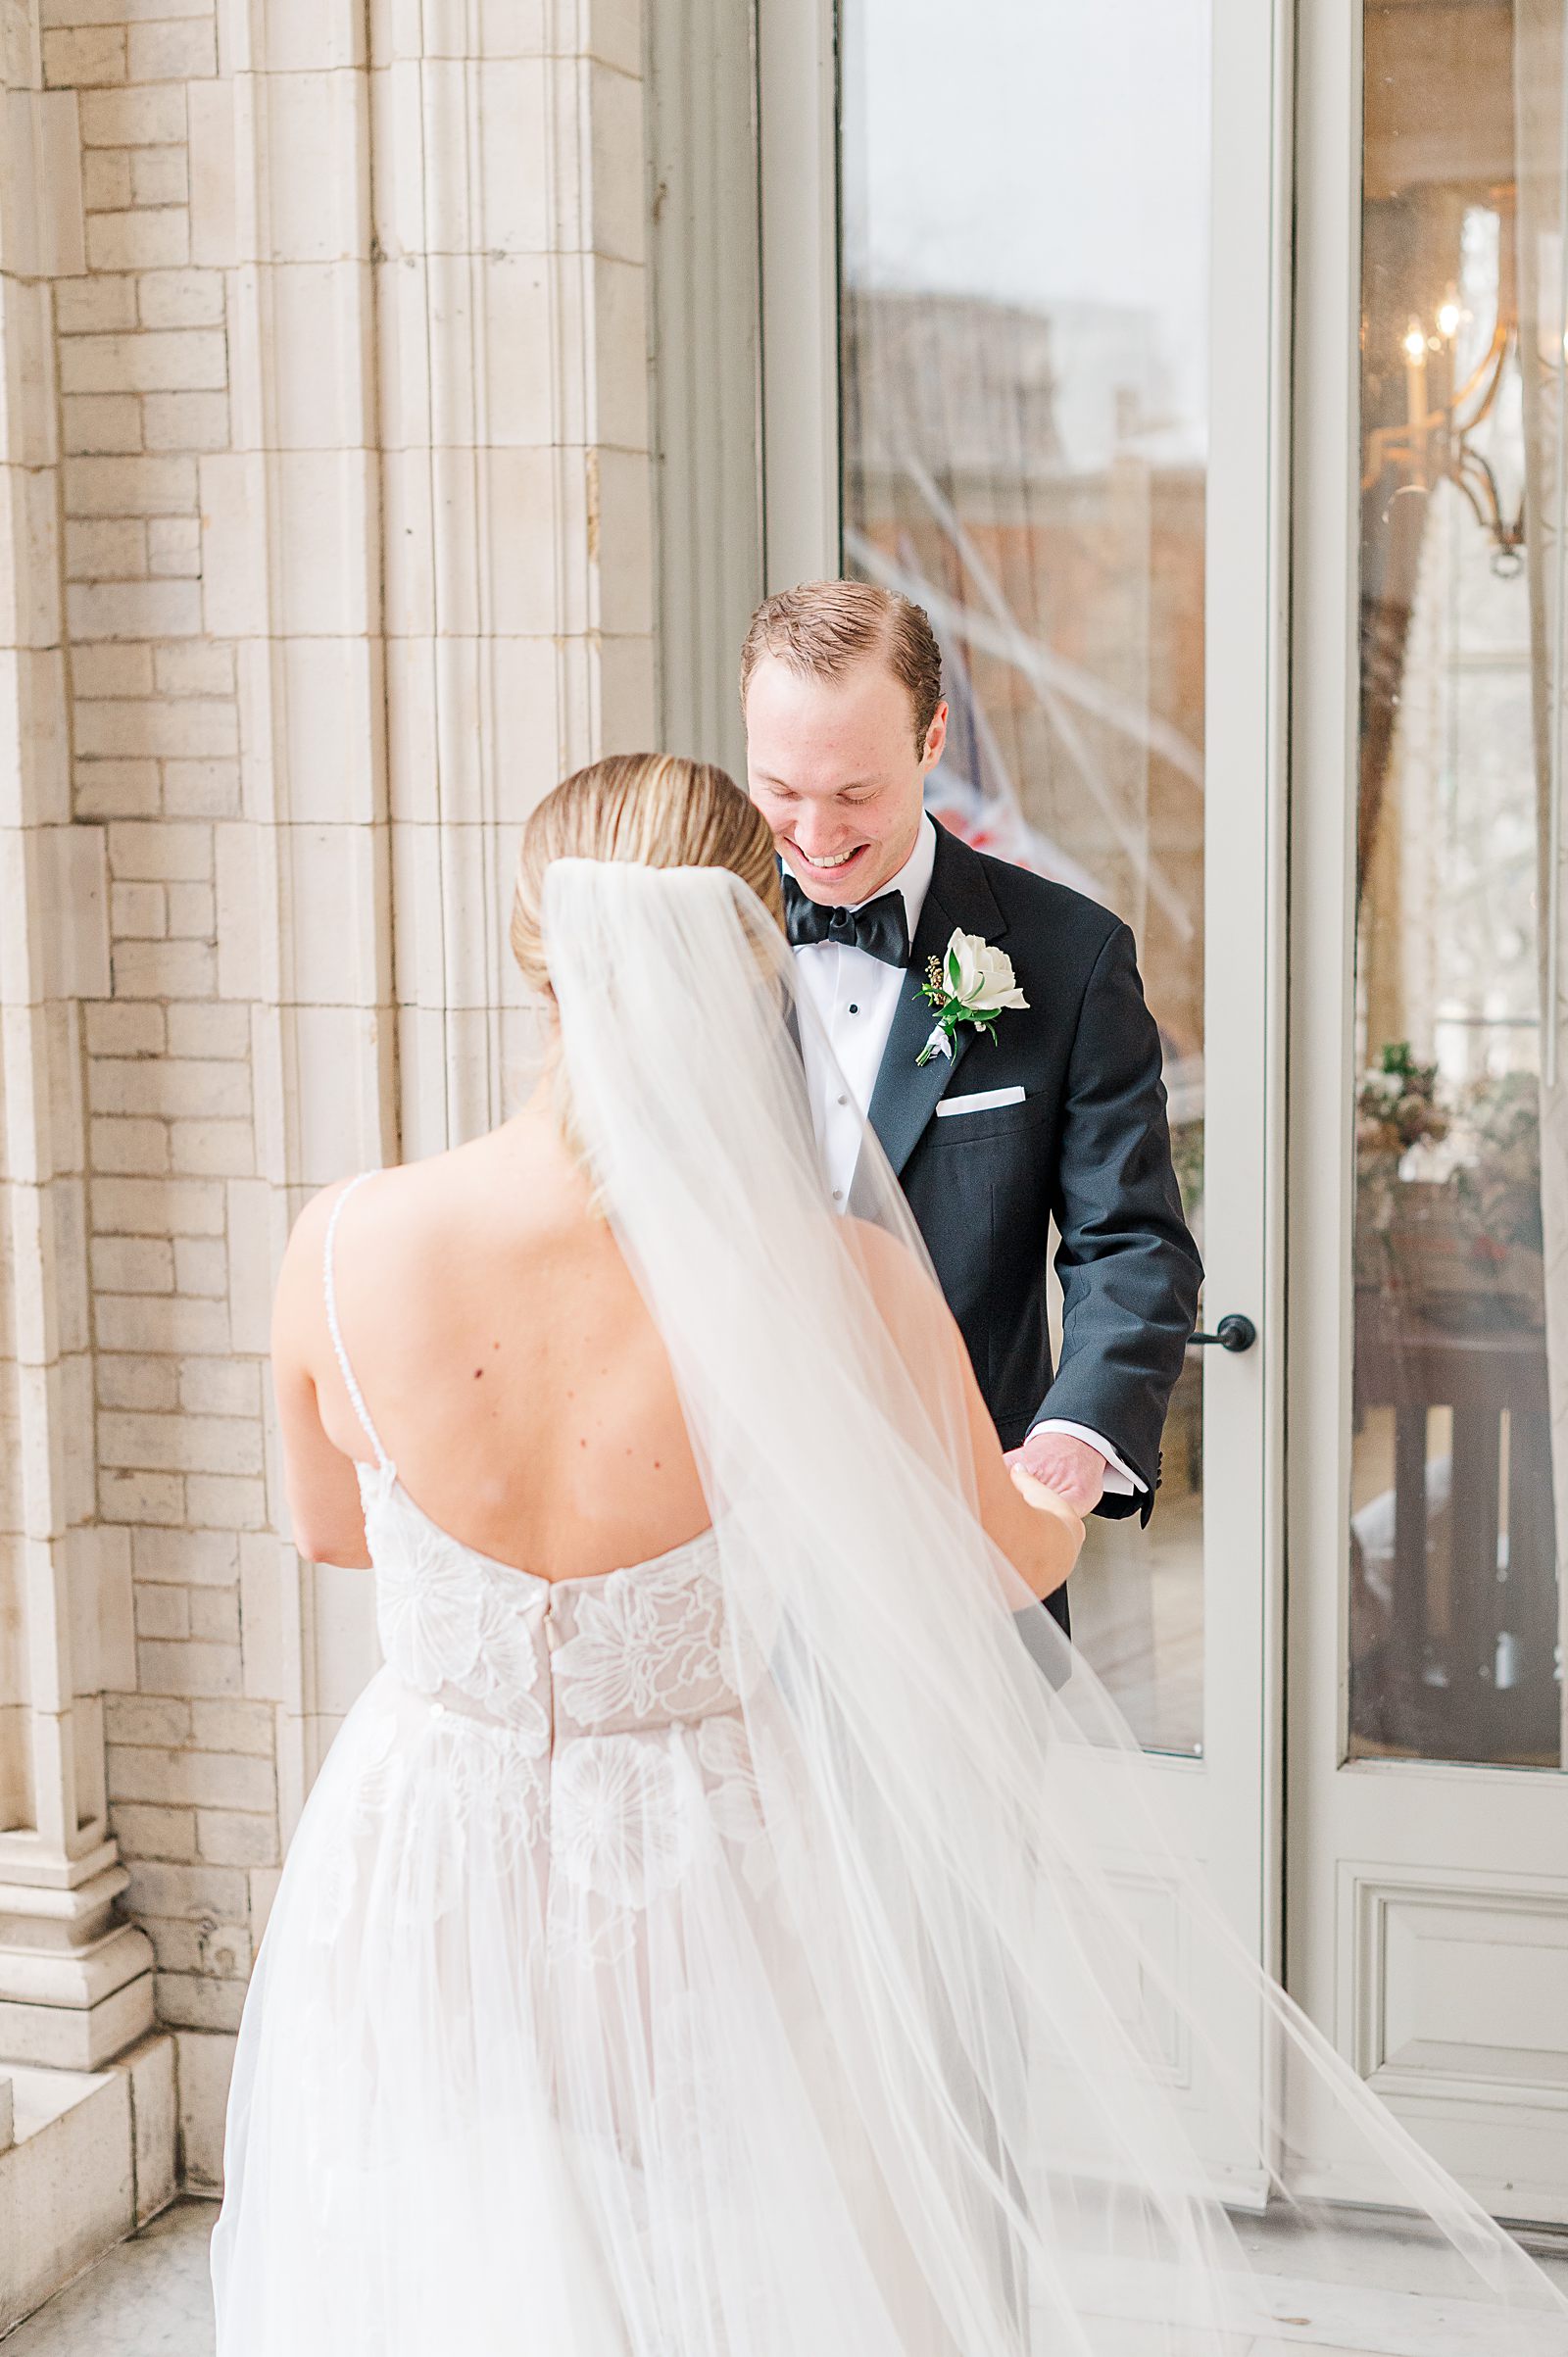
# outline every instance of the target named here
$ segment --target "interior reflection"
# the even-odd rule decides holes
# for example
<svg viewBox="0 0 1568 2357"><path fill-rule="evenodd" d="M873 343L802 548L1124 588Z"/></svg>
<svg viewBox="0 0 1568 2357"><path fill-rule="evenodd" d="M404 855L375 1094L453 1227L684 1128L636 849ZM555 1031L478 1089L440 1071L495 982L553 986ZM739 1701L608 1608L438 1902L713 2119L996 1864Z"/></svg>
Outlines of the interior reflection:
<svg viewBox="0 0 1568 2357"><path fill-rule="evenodd" d="M1543 1106L1561 1123L1551 1007L1560 761L1564 267L1561 9L1522 0L1457 8L1448 0L1375 0L1365 8L1361 550L1361 688L1357 859L1357 1026L1349 1750L1354 1757L1392 1755L1547 1766L1561 1757L1553 1423L1568 1400L1568 1288L1545 1284L1547 1255L1561 1255L1567 1202L1543 1180Z"/></svg>

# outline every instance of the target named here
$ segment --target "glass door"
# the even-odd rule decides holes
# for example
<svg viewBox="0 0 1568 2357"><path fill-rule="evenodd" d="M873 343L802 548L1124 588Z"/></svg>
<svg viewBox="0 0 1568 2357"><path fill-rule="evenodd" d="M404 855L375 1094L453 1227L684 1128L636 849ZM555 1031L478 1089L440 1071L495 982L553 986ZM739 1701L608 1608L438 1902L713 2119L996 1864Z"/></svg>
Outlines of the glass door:
<svg viewBox="0 0 1568 2357"><path fill-rule="evenodd" d="M1568 1496L1568 1091L1560 973L1567 160L1564 1L1336 0L1307 31L1302 85L1303 258L1298 676L1313 682L1298 749L1299 1132L1315 1144L1296 1203L1303 1315L1292 1429L1320 1477L1302 1497L1292 1559L1303 1686L1292 1766L1293 1974L1297 1991L1406 2119L1492 2206L1515 2217L1568 2218L1568 1780L1564 1779L1559 1532Z"/></svg>
<svg viewBox="0 0 1568 2357"><path fill-rule="evenodd" d="M944 649L951 733L929 799L943 824L1113 907L1135 928L1147 992L1161 1029L1181 1186L1208 1266L1204 1324L1241 1310L1262 1335L1246 1355L1194 1350L1173 1402L1153 1523L1097 1522L1071 1589L1075 1634L1152 1752L1252 1951L1276 1962L1278 1621L1270 1193L1278 1085L1275 1061L1279 644L1282 50L1272 10L1248 0L1130 0L1113 10L982 0L961 15L933 0L760 0L766 574L769 588L843 569L903 589L928 610Z"/></svg>
<svg viewBox="0 0 1568 2357"><path fill-rule="evenodd" d="M845 567L904 591L927 609L944 646L951 733L928 798L938 818L969 841L1086 892L1131 923L1162 1039L1176 1151L1190 1225L1203 1239L1204 717L1205 499L1209 452L1210 32L1208 0L1149 0L1116 11L995 6L972 11L945 68L941 137L911 141L907 130L952 13L944 0L841 0L841 514ZM1075 1634L1149 1746L1193 1757L1202 1752L1202 1367L1195 1350L1172 1402L1159 1509L1152 1526L1096 1520L1072 1588ZM1101 106L1085 109L1083 92L1110 93L1111 138Z"/></svg>

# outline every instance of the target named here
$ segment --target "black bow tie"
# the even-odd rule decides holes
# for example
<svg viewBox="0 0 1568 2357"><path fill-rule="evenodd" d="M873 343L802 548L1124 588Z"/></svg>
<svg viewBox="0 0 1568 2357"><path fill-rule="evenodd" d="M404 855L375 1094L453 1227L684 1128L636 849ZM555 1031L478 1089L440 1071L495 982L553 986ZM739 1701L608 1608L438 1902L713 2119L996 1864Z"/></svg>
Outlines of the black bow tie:
<svg viewBox="0 0 1568 2357"><path fill-rule="evenodd" d="M793 948L825 942L853 946L893 966L906 967L909 961L910 944L906 907L902 892L891 890L859 908L828 907L810 900L790 871L786 870L783 879L787 934Z"/></svg>

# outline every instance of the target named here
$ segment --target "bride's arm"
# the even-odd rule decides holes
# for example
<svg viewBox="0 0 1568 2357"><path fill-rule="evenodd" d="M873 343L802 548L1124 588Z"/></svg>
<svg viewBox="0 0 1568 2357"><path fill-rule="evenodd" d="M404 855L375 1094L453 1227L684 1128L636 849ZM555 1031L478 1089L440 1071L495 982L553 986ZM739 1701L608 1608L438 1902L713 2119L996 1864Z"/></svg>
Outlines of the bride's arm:
<svg viewBox="0 0 1568 2357"><path fill-rule="evenodd" d="M956 1320L936 1284L915 1255L885 1231L859 1222L844 1223L892 1340L925 1395L930 1396L933 1378L946 1375L949 1395L962 1410L973 1466L976 1512L987 1533L1033 1594L1042 1599L1065 1582L1084 1541L1084 1522L1058 1496L1033 1481L1025 1489L1010 1473Z"/></svg>
<svg viewBox="0 0 1568 2357"><path fill-rule="evenodd" d="M318 1383L341 1389L326 1323L321 1273L326 1224L338 1188L332 1186L307 1203L291 1231L279 1274L271 1324L271 1361L283 1455L284 1478L293 1545L307 1560L348 1568L368 1568L369 1561L354 1459L328 1436ZM352 1413L342 1402L352 1427Z"/></svg>

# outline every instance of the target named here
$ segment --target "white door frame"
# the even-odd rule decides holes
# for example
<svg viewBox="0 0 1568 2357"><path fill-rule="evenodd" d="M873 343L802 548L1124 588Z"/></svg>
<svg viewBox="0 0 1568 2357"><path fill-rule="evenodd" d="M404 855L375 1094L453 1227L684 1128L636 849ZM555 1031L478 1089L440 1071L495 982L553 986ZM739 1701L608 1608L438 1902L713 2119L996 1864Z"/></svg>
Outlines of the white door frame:
<svg viewBox="0 0 1568 2357"><path fill-rule="evenodd" d="M1568 1970L1568 1778L1545 1771L1345 1759L1348 1721L1347 1559L1350 1490L1353 956L1359 564L1358 313L1361 184L1361 0L1314 0L1300 12L1297 279L1292 872L1292 1096L1289 1174L1291 1504L1288 1978L1293 1993L1354 2067L1489 2208L1514 2218L1568 2221L1568 2036L1554 2069L1510 2041L1520 2003L1549 2010L1546 1976ZM1325 2135L1308 2188L1355 2198L1356 2183Z"/></svg>
<svg viewBox="0 0 1568 2357"><path fill-rule="evenodd" d="M761 259L761 436L763 470L763 569L767 594L808 579L835 577L840 569L838 63L836 0L756 0Z"/></svg>
<svg viewBox="0 0 1568 2357"><path fill-rule="evenodd" d="M1273 1973L1282 1965L1284 1175L1285 863L1291 55L1291 0L1212 0L1214 42L1211 270L1212 393L1206 521L1206 1162L1208 1170L1207 1321L1238 1309L1254 1319L1261 1340L1245 1357L1209 1350L1204 1376L1205 1532L1204 1758L1161 1761L1189 1841L1207 1863L1220 1905L1253 1956ZM837 50L834 0L757 0L760 101L765 577L769 590L840 570L838 336ZM1215 2028L1264 2094L1265 2037L1231 2022ZM1237 2182L1238 2199L1262 2190Z"/></svg>

